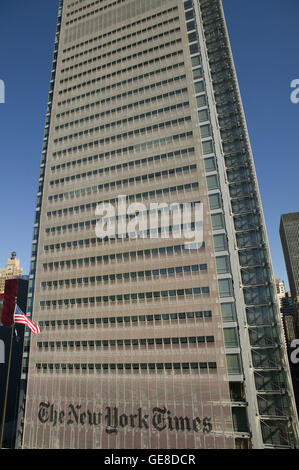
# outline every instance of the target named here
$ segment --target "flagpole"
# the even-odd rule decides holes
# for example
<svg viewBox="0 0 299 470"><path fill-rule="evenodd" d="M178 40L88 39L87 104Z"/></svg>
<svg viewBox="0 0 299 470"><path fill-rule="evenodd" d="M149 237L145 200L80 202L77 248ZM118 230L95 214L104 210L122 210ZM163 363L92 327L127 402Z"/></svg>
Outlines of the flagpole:
<svg viewBox="0 0 299 470"><path fill-rule="evenodd" d="M6 386L5 388L4 403L2 421L1 431L0 440L0 449L2 449L3 443L4 432L6 415L6 408L7 404L8 392L10 376L11 363L12 355L12 350L14 334L14 325L12 325L11 328L11 334L10 343L9 356L7 374Z"/></svg>

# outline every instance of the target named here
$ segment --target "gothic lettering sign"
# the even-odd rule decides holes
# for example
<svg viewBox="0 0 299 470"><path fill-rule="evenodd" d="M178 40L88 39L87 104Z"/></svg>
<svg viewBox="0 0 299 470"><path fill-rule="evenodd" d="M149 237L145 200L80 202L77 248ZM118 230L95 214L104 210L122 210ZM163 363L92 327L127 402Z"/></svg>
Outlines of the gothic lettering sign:
<svg viewBox="0 0 299 470"><path fill-rule="evenodd" d="M167 431L181 432L179 431L210 433L212 429L211 417L199 418L201 417L175 416L165 406L152 408L151 413L145 412L140 408L137 409L135 414L128 415L122 412L116 407L107 407L102 411L91 411L88 409L83 409L81 405L75 405L70 403L65 410L58 410L55 405L48 402L41 402L39 405L38 418L42 424L49 424L52 426L56 426L60 424L88 426L103 426L107 434L116 434L121 430L125 428L138 428L141 430L147 430L151 428L160 432Z"/></svg>

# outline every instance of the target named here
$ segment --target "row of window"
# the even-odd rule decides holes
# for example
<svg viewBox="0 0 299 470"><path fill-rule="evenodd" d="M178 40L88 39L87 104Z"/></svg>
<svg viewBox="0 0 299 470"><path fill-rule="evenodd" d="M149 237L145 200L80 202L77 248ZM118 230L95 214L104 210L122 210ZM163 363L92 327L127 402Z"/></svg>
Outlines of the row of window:
<svg viewBox="0 0 299 470"><path fill-rule="evenodd" d="M160 55L161 51L170 47L177 46L182 42L182 38L178 38L178 39L167 42L141 51L118 59L98 66L91 69L85 70L83 71L60 80L59 83L61 84L66 83L72 80L76 80L77 79L93 73L98 73L102 71L111 67L119 67L121 63L136 59L151 54Z"/></svg>
<svg viewBox="0 0 299 470"><path fill-rule="evenodd" d="M141 315L125 316L113 317L91 318L70 319L58 320L43 320L38 322L41 328L45 329L49 328L54 329L62 327L67 328L81 328L79 327L88 328L113 326L117 325L128 326L139 324L142 326L147 322L151 327L156 321L158 325L161 321L166 322L173 322L189 320L195 320L212 319L212 311L199 311L195 312L184 312L167 314L167 313L151 315Z"/></svg>
<svg viewBox="0 0 299 470"><path fill-rule="evenodd" d="M126 147L122 151L126 148L128 152L141 151L146 151L153 148L165 145L169 145L174 143L178 144L182 140L189 139L193 137L193 131L189 131L183 133L172 135L165 137L140 143ZM102 139L84 144L82 144L62 150L57 151L52 153L53 158L60 157L69 154L77 152L86 151L95 147L100 147L110 142L110 137L107 139ZM111 142L113 142L113 138L112 137Z"/></svg>
<svg viewBox="0 0 299 470"><path fill-rule="evenodd" d="M145 16L138 20L131 23L126 24L123 26L116 29L110 29L105 33L85 41L72 46L68 48L63 50L63 54L68 51L73 50L94 42L98 42L100 39L108 37L112 35L113 37L117 32L128 30L137 26L143 23L145 23L151 20L155 20L156 24L156 19L167 14L178 11L178 6L174 7L160 11L154 14L149 16Z"/></svg>
<svg viewBox="0 0 299 470"><path fill-rule="evenodd" d="M139 211L138 215L144 217L149 217L152 213L152 217L158 215L160 211L161 214L165 213L167 218L170 213L170 209L173 215L174 214L185 207L189 209L193 209L196 204L200 204L200 201L191 201L183 204L173 203L172 207L164 206L159 207L156 209L151 209L144 211ZM56 217L62 217L62 215L66 217L69 215L76 214L93 211L97 209L99 203L93 202L94 203L83 204L79 206L70 207L62 209L47 212L47 218ZM121 217L117 216L118 217L113 216L109 218L105 216L105 223L109 220L114 222L117 220L129 220L135 217L135 214L129 216L128 214ZM105 204L109 203L109 204L113 203L111 202L119 204L119 201L114 198L109 201L104 201Z"/></svg>
<svg viewBox="0 0 299 470"><path fill-rule="evenodd" d="M176 245L172 246L162 247L143 250L115 253L107 255L68 260L63 260L45 263L43 265L43 271L61 268L61 269L73 267L74 268L81 268L84 266L99 264L106 264L117 261L127 263L130 259L133 261L137 259L147 259L153 256L178 256L182 254L190 253L190 251L185 249L185 245ZM196 254L196 251L192 249L192 254Z"/></svg>
<svg viewBox="0 0 299 470"><path fill-rule="evenodd" d="M127 178L106 183L96 186L98 192L110 190L117 188L126 187L127 185L144 184L148 182L155 182L153 181L162 178L169 178L173 176L180 177L188 175L193 173L197 171L197 167L196 163L191 165L187 165L183 167L179 167L152 173L148 174L140 175L135 177ZM67 199L73 195L74 191L70 191L62 194L63 195L53 195L48 197L48 201L57 200L62 200ZM82 197L95 191L93 187L86 187L79 190L75 191L75 193L79 192Z"/></svg>
<svg viewBox="0 0 299 470"><path fill-rule="evenodd" d="M110 223L109 229L113 230L113 233L106 235L101 235L101 239L105 240L109 237L124 240L135 240L139 238L144 239L157 238L168 239L172 237L174 239L182 239L187 233L189 239L193 232L195 239L195 230L200 231L202 228L202 222L198 221L184 224L169 225L169 221L167 224L160 227L141 230L136 231L136 221L133 220L132 226L124 227L124 229L132 230L132 232L121 232L116 233L116 223ZM90 226L95 224L88 222L81 222L73 225L75 227L82 229L86 226L86 230L90 229ZM187 244L189 249L194 249L195 247L195 243L190 240ZM72 230L72 224L67 226L68 230ZM147 226L147 221L142 220L146 228ZM102 222L99 227L99 231L101 232ZM51 233L47 228L47 234ZM104 224L106 224L106 220L104 220ZM196 245L197 249L200 247Z"/></svg>
<svg viewBox="0 0 299 470"><path fill-rule="evenodd" d="M118 95L108 97L94 103L94 106L104 106L127 97L139 94L139 93L143 94L147 90L162 87L178 81L185 80L186 75L183 75L171 78L162 82L153 83L149 85L122 93ZM58 126L55 130L66 128L75 124L84 124L90 120L97 119L101 117L114 115L120 111L120 109L131 111L135 106L133 103L122 107L109 109L93 116L79 119L76 121L72 121L69 123ZM172 90L167 93L138 101L138 106L147 106L150 104L156 104L157 102L175 97L177 99L181 97L181 95L187 94L188 88L180 88L176 90ZM116 122L107 124L95 129L86 130L84 135L91 134L96 131L100 130L113 129L121 124L121 120ZM129 118L127 122L132 124L133 118ZM63 138L55 139L55 143L63 140ZM178 105L178 109L184 107ZM82 133L74 136L81 136ZM141 116L145 117L145 113ZM71 135L70 138L75 137ZM164 111L160 111L161 114ZM65 136L64 140L66 140Z"/></svg>
<svg viewBox="0 0 299 470"><path fill-rule="evenodd" d="M90 8L96 5L97 4L104 2L106 0L96 0L83 7L83 9ZM68 9L73 7L74 6L87 0L78 0L74 2L67 5L67 7ZM67 17L77 12L77 10L73 11L69 12L71 13L67 13Z"/></svg>
<svg viewBox="0 0 299 470"><path fill-rule="evenodd" d="M103 80L115 80L116 77L123 74L125 75L139 69L143 69L149 66L151 67L155 64L159 64L167 60L173 61L175 57L176 58L183 55L183 50L177 50L169 53L163 56L158 56L146 61L131 65L122 69L118 69L112 72L105 75L101 75L85 82L80 83L67 88L59 90L59 94L70 93L68 92L74 93L75 90L92 85ZM91 92L73 97L67 100L62 102L58 102L58 106L67 103L79 100L92 94L96 93L96 90Z"/></svg>
<svg viewBox="0 0 299 470"><path fill-rule="evenodd" d="M101 62L105 58L110 57L116 54L123 54L125 51L130 50L135 47L143 45L168 36L172 34L180 32L180 27L175 28L168 31L164 31L154 36L143 39L133 43L130 43L125 46L112 50L109 48L108 52L104 53L99 56L91 58L82 62L76 62L75 64L65 68L61 69L61 73L65 73L67 72L92 63L93 62ZM100 46L94 49L101 49L107 46L105 43L104 45ZM131 56L127 56L128 59Z"/></svg>
<svg viewBox="0 0 299 470"><path fill-rule="evenodd" d="M118 164L110 167L104 168L104 172L110 172L130 169L128 170L140 168L139 167L149 163L160 163L169 159L178 158L185 158L183 157L194 155L195 150L194 146L189 148L184 148L175 151L148 157ZM108 152L99 154L60 164L51 167L52 172L59 170L63 171L63 170L86 164L92 164L101 160L105 159L109 159L113 157L117 154L120 155L123 149L120 149L120 152L115 151L113 152ZM89 174L87 171L87 177ZM52 181L49 182L52 184Z"/></svg>
<svg viewBox="0 0 299 470"><path fill-rule="evenodd" d="M82 298L60 299L56 300L40 301L40 305L41 309L48 308L60 308L77 305L78 306L84 306L112 302L122 303L125 302L150 301L160 299L164 300L167 299L177 299L189 297L209 296L210 292L210 288L207 286L205 287L200 287L181 289L174 289L168 290L132 293L120 294L114 295Z"/></svg>
<svg viewBox="0 0 299 470"><path fill-rule="evenodd" d="M135 37L140 37L142 34L150 32L155 29L162 27L163 29L167 25L179 21L179 17L177 15L176 17L168 19L162 22L149 26L145 28L123 36L117 37L112 40L105 43L106 44L98 45L98 44L94 47L68 57L62 60L62 63L65 63L78 57L81 57L89 53L95 52L97 50L116 44L116 43L125 41ZM99 40L104 38L101 35L98 39Z"/></svg>
<svg viewBox="0 0 299 470"><path fill-rule="evenodd" d="M115 143L119 143L124 140L130 139L134 139L140 137L149 135L160 132L162 130L168 130L170 131L180 126L184 127L190 123L191 123L191 116L186 116L176 119L162 122L145 127L132 130L118 134L109 136L98 140L93 140L83 145L74 147L70 147L64 150L70 151L68 149L78 149L82 147L84 149L88 148L93 148L94 146L114 144ZM78 133L77 137L80 141L83 136L87 137L93 137L93 132L86 131L82 131ZM61 143L67 143L68 140L72 141L72 136L67 136L64 138L60 138L56 144ZM143 142L139 144L139 148L145 148L141 145L147 146L147 142L145 143ZM213 146L211 143L210 147L210 151L205 153L213 153ZM172 140L172 136L165 137L165 144L167 138ZM136 143L133 148L138 148Z"/></svg>
<svg viewBox="0 0 299 470"><path fill-rule="evenodd" d="M117 0L113 2L112 2L85 14L73 19L66 22L67 26L71 24L75 23L82 19L87 17L92 16L99 12L107 9L116 5L124 2L126 0ZM72 14L74 14L82 11L85 10L91 6L92 5L88 5L84 7L82 7L66 15L68 17ZM94 5L100 2L93 2Z"/></svg>
<svg viewBox="0 0 299 470"><path fill-rule="evenodd" d="M49 347L51 350L63 348L63 350L77 348L75 349L88 348L91 350L95 348L98 349L113 348L115 347L123 349L123 346L144 347L148 346L149 347L157 345L171 345L178 348L181 345L192 345L210 343L215 343L214 336L194 336L192 337L183 337L161 338L148 338L128 339L106 340L73 341L58 341L54 342L52 341L38 342L36 346L40 349L48 350Z"/></svg>
<svg viewBox="0 0 299 470"><path fill-rule="evenodd" d="M112 129L118 126L127 125L131 125L137 121L144 119L154 118L162 114L173 112L189 107L189 102L179 103L169 106L149 111L145 113L118 120L104 125L98 126L97 128L89 129L89 132L103 131L108 129ZM62 129L67 129L74 126L85 125L90 122L109 116L115 113L117 109L112 110L108 110L101 113L87 116L83 118L68 122L55 127L55 131L58 131ZM157 98L159 99L166 99L169 95L168 93L163 96ZM123 107L127 109L132 109L133 106L127 105ZM73 137L77 137L79 134L73 134Z"/></svg>
<svg viewBox="0 0 299 470"><path fill-rule="evenodd" d="M150 76L152 79L154 75L158 75L163 74L163 77L169 71L173 71L184 66L184 62L179 62L181 63L172 64L169 66L157 69L151 72L143 74L118 82L113 82L101 88L93 90L84 94L80 95L80 99L85 98L93 97L97 94L101 95L107 91L112 90L119 88L124 89L124 85L129 85L140 80L147 80ZM63 118L75 113L85 111L92 109L97 106L101 105L101 101L97 101L96 102L94 98L93 101L85 104L82 106L75 108L56 114L56 118ZM99 116L106 116L110 112L111 114L123 112L127 111L134 108L148 104L152 101L146 103L142 100L134 103L130 103L110 110L105 111L105 114ZM63 105L69 102L66 100L58 103L58 105ZM165 99L169 96L163 94L163 98ZM156 97L151 96L151 99Z"/></svg>
<svg viewBox="0 0 299 470"><path fill-rule="evenodd" d="M95 247L98 245L112 244L115 243L115 239L109 239L107 236L105 239L99 238L90 238L65 242L58 243L49 245L44 245L44 250L46 253L60 250L64 251L66 249L72 250L84 248ZM214 248L216 252L227 251L227 242L226 235L223 233L213 235L214 241ZM120 239L123 242L131 240L129 237Z"/></svg>
<svg viewBox="0 0 299 470"><path fill-rule="evenodd" d="M84 14L76 18L70 20L66 22L66 26L74 24L83 19L94 15L99 12L107 9L118 4L123 3L127 0L115 0L114 2L110 2L102 7L96 9L90 12Z"/></svg>
<svg viewBox="0 0 299 470"><path fill-rule="evenodd" d="M36 371L65 371L72 372L77 370L82 372L86 371L95 372L108 372L125 371L126 373L130 371L152 372L159 371L174 371L177 373L194 371L212 371L217 369L217 365L216 362L186 362L182 363L109 363L88 363L84 364L52 363L36 363Z"/></svg>
<svg viewBox="0 0 299 470"><path fill-rule="evenodd" d="M116 274L107 274L100 276L88 277L84 278L64 279L52 281L45 281L41 282L41 287L44 289L48 288L48 289L60 287L60 288L67 287L77 287L75 286L84 287L90 284L92 285L111 281L111 282L127 280L135 281L156 279L158 277L171 277L177 275L196 273L203 272L207 272L207 264L191 265L176 267L164 268L152 270L128 272Z"/></svg>
<svg viewBox="0 0 299 470"><path fill-rule="evenodd" d="M158 196L167 195L177 193L184 191L188 192L192 190L198 190L199 186L198 182L194 182L183 185L171 187L130 195L127 195L128 201L132 202L146 200L149 198L155 198ZM96 220L93 221L83 222L79 225L74 225L74 229L83 228L85 223L85 227L96 226ZM98 202L82 205L82 211L84 205L87 211L97 208ZM81 206L75 206L66 209L70 214L74 210L77 214L81 210ZM104 201L105 202L115 203L118 199L114 198L113 199ZM67 226L57 227L58 232L62 230L66 230ZM75 192L72 197L76 196L78 197L81 195ZM56 212L58 216L62 215L60 210ZM56 230L54 227L51 232L55 232ZM45 233L49 233L48 228ZM54 199L56 202L59 199ZM69 227L70 231L71 229L70 225Z"/></svg>

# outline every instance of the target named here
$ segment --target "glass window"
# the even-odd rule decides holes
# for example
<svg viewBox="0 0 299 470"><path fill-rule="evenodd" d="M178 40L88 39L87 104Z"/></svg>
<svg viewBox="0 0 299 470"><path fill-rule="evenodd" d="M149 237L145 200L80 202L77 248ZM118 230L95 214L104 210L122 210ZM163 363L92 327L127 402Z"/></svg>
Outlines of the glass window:
<svg viewBox="0 0 299 470"><path fill-rule="evenodd" d="M218 213L220 214L212 214L211 216L212 224L212 228L215 230L222 229L224 228L224 224L223 217L222 213Z"/></svg>
<svg viewBox="0 0 299 470"><path fill-rule="evenodd" d="M226 355L227 362L228 374L232 374L233 375L242 373L241 372L241 360L239 354L228 354L230 355Z"/></svg>
<svg viewBox="0 0 299 470"><path fill-rule="evenodd" d="M191 61L192 59L192 66L194 67L198 65L200 65L200 56L198 55L194 57L192 57Z"/></svg>
<svg viewBox="0 0 299 470"><path fill-rule="evenodd" d="M222 331L224 331L224 337L225 347L229 348L234 347L238 347L238 337L236 328L226 328Z"/></svg>
<svg viewBox="0 0 299 470"><path fill-rule="evenodd" d="M207 180L207 184L208 190L213 190L218 189L219 185L218 184L218 179L217 175L211 175L206 178Z"/></svg>
<svg viewBox="0 0 299 470"><path fill-rule="evenodd" d="M209 120L209 114L207 109L202 110L198 111L198 115L199 119L200 122L204 122Z"/></svg>
<svg viewBox="0 0 299 470"><path fill-rule="evenodd" d="M213 134L211 132L211 128L210 124L208 124L201 126L200 129L201 136L202 138L209 137ZM201 83L203 82L198 82Z"/></svg>
<svg viewBox="0 0 299 470"><path fill-rule="evenodd" d="M220 194L213 194L208 196L210 197L209 198L210 210L213 210L221 208L221 203Z"/></svg>
<svg viewBox="0 0 299 470"><path fill-rule="evenodd" d="M202 69L200 68L196 68L198 69L193 70L193 76L194 80L201 79L202 77Z"/></svg>
<svg viewBox="0 0 299 470"><path fill-rule="evenodd" d="M228 303L221 304L222 321L227 322L234 321L236 317L236 311L235 304L234 304L231 302L226 302Z"/></svg>
<svg viewBox="0 0 299 470"><path fill-rule="evenodd" d="M192 30L196 29L195 26L195 22L193 21L191 21L187 23L187 29L188 31L192 31Z"/></svg>
<svg viewBox="0 0 299 470"><path fill-rule="evenodd" d="M191 44L189 47L190 51L190 54L194 54L199 52L199 47L197 43L193 43L195 44Z"/></svg>
<svg viewBox="0 0 299 470"><path fill-rule="evenodd" d="M231 279L219 279L218 281L220 297L223 298L232 296L232 283Z"/></svg>
<svg viewBox="0 0 299 470"><path fill-rule="evenodd" d="M214 247L216 252L223 251L227 250L227 242L225 234L216 234L218 235L214 235Z"/></svg>
<svg viewBox="0 0 299 470"><path fill-rule="evenodd" d="M188 42L190 43L196 41L197 41L197 35L196 31L194 31L188 34Z"/></svg>
<svg viewBox="0 0 299 470"><path fill-rule="evenodd" d="M203 142L202 144L203 150L203 154L205 155L209 154L214 153L213 141L211 140L212 141Z"/></svg>
<svg viewBox="0 0 299 470"><path fill-rule="evenodd" d="M197 97L197 106L200 107L205 106L206 104L206 97L205 95L201 95Z"/></svg>
<svg viewBox="0 0 299 470"><path fill-rule="evenodd" d="M194 18L194 14L193 10L190 10L186 12L185 13L186 20L190 20L190 19Z"/></svg>
<svg viewBox="0 0 299 470"><path fill-rule="evenodd" d="M195 93L200 93L204 91L204 82L202 81L198 81L200 82L195 82L194 85L195 89Z"/></svg>
<svg viewBox="0 0 299 470"><path fill-rule="evenodd" d="M228 256L221 256L216 258L217 274L224 274L229 272L230 271L229 266L229 261Z"/></svg>

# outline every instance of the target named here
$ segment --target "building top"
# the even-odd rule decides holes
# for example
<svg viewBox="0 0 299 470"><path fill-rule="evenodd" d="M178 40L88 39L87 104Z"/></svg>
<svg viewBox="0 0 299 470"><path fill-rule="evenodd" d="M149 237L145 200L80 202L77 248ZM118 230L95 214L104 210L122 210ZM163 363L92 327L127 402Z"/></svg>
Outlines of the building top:
<svg viewBox="0 0 299 470"><path fill-rule="evenodd" d="M5 284L6 279L10 279L18 276L22 276L23 272L23 270L20 266L20 260L16 258L16 253L14 250L11 254L11 258L7 260L6 265L4 269L0 269L0 293L4 293Z"/></svg>

